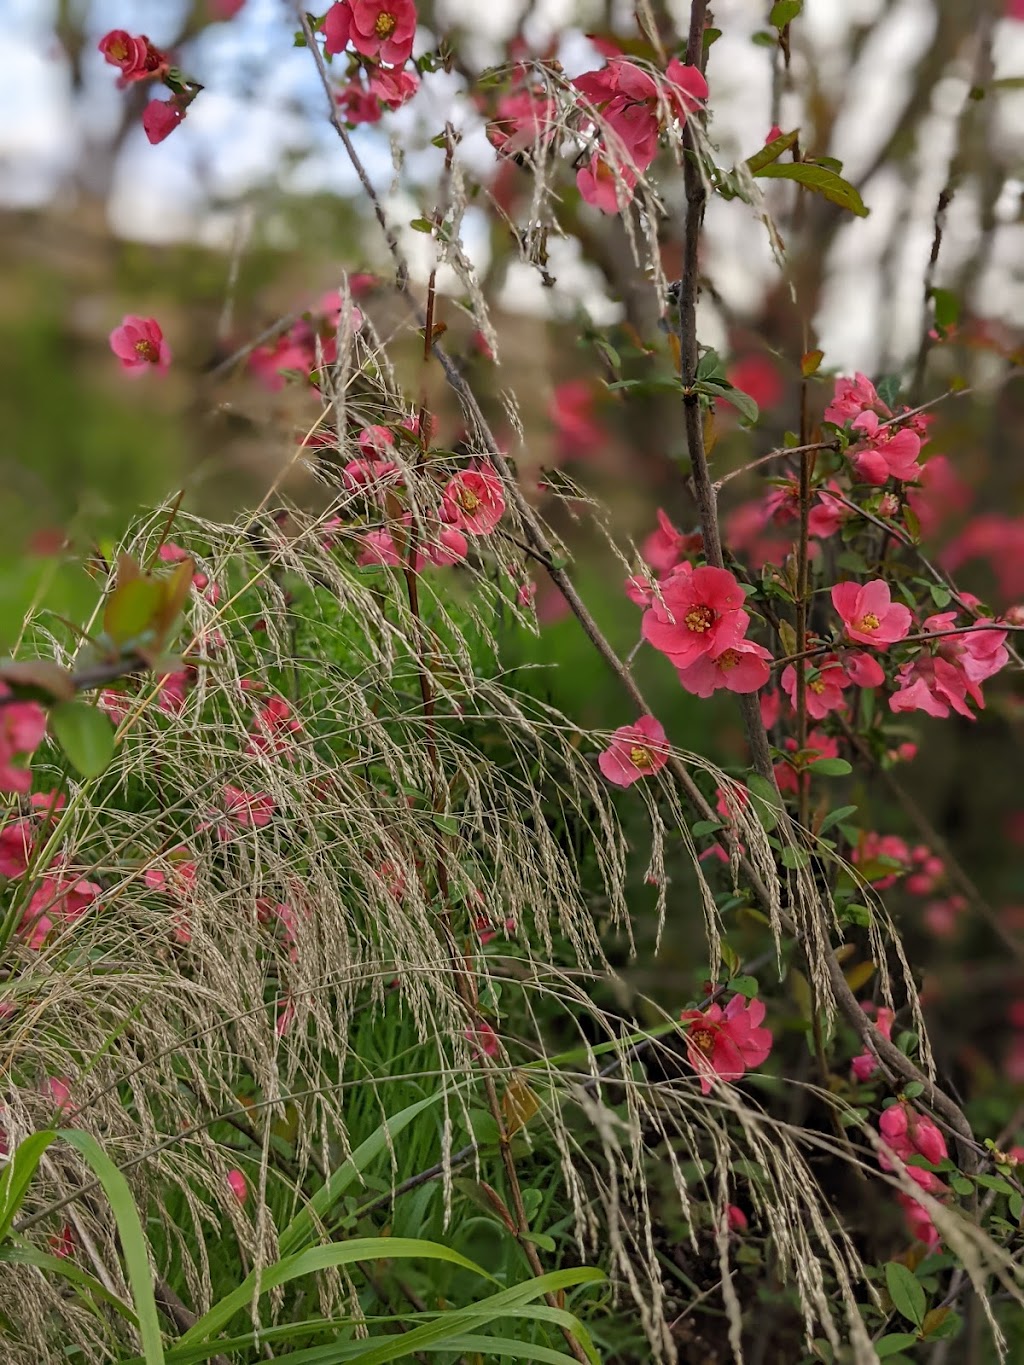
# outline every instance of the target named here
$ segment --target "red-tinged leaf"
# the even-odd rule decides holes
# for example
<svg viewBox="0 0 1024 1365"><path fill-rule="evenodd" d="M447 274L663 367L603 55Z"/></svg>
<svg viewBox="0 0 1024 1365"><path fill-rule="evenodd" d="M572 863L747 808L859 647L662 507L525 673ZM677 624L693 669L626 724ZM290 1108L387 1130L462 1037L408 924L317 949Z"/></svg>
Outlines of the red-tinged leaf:
<svg viewBox="0 0 1024 1365"><path fill-rule="evenodd" d="M768 143L754 155L747 159L745 164L752 174L756 176L794 146L799 136L799 129L784 134Z"/></svg>
<svg viewBox="0 0 1024 1365"><path fill-rule="evenodd" d="M824 357L824 351L817 349L808 352L803 355L801 359L801 373L804 378L809 377L818 371L821 365Z"/></svg>
<svg viewBox="0 0 1024 1365"><path fill-rule="evenodd" d="M174 570L159 581L161 588L161 602L153 623L157 638L162 647L166 644L169 633L179 617L190 592L195 571L194 562L189 558L177 564Z"/></svg>
<svg viewBox="0 0 1024 1365"><path fill-rule="evenodd" d="M69 672L52 661L42 660L11 661L0 662L0 681L14 688L45 694L46 699L69 700L75 695L74 685Z"/></svg>
<svg viewBox="0 0 1024 1365"><path fill-rule="evenodd" d="M501 1105L508 1138L524 1127L539 1112L540 1104L536 1096L525 1082L515 1078L509 1085L502 1098Z"/></svg>
<svg viewBox="0 0 1024 1365"><path fill-rule="evenodd" d="M141 637L151 628L154 618L159 613L164 589L159 581L145 577L134 576L124 581L120 580L109 596L104 609L103 624L105 633L115 645L122 646Z"/></svg>

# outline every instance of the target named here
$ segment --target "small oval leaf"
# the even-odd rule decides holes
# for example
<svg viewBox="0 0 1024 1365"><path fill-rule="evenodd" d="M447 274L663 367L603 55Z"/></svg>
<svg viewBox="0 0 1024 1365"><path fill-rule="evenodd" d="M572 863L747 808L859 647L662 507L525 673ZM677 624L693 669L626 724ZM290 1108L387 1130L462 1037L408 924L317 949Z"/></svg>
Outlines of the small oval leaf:
<svg viewBox="0 0 1024 1365"><path fill-rule="evenodd" d="M114 734L110 721L104 712L83 701L65 701L53 707L49 714L50 730L74 768L85 778L96 777L106 769L114 754Z"/></svg>

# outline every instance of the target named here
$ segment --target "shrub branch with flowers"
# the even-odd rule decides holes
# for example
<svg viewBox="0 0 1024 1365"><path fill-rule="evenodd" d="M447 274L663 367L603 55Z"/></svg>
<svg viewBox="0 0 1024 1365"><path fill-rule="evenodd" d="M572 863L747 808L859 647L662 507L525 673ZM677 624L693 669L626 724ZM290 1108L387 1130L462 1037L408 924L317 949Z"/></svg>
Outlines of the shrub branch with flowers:
<svg viewBox="0 0 1024 1365"><path fill-rule="evenodd" d="M39 603L0 673L0 1009L6 1065L0 1103L0 1326L12 1360L139 1360L355 1359L742 1360L769 1320L771 1360L938 1360L972 1315L999 1358L1023 1338L1018 1123L994 1129L936 1061L894 891L925 902L932 927L990 908L894 771L914 757L906 718L972 722L1018 667L1019 618L961 589L925 547L949 484L946 457L932 449L936 416L964 387L923 403L897 381L833 375L804 320L796 429L758 455L759 407L699 332L704 216L713 197L755 209L786 272L790 268L762 183L775 180L857 217L867 211L855 187L779 127L738 167L720 167L713 133L715 36L705 0L694 0L675 51L640 5L642 43L594 38L601 64L569 81L556 58L517 51L473 90L500 168L529 182L527 220L496 216L546 283L555 283L543 241L572 212L616 217L651 275L664 326L630 351L604 340L605 389L628 408L666 399L687 447L679 474L697 521L684 532L663 509L624 581L637 645L624 657L589 608L560 525L588 499L558 472L530 486L468 359L447 346L440 266L461 278L477 353L492 365L501 348L459 233L468 173L451 123L437 133L446 162L437 204L411 224L437 251L422 292L349 132L416 98L422 77L454 59L448 46L418 54L414 0L340 0L317 17L295 7L295 37L318 74L339 148L363 184L389 257L389 285L414 320L414 377L393 366L373 311L380 278L352 275L231 358L267 389L295 388L310 418L291 455L327 489L319 512L288 500L280 474L256 511L224 526L171 504L138 521L117 549L88 557L99 600L92 618L71 624ZM507 661L533 631L540 583L563 604L618 687L623 724L599 737ZM151 144L178 128L202 91L144 36L113 30L98 45L124 85L161 80L172 93L141 114ZM659 1006L631 984L632 969L698 933L707 939L691 998ZM129 313L108 341L124 373L157 384L174 361L158 319ZM746 750L732 761L673 742L684 707L718 717L723 693L742 718ZM550 414L568 451L601 438L586 388L565 388ZM681 278L669 285L661 264L670 193L681 206ZM716 451L727 410L736 414L743 467L718 472ZM900 800L906 823L876 828L869 793L880 783ZM780 61L802 5L771 7ZM736 478L757 491L722 516Z"/></svg>

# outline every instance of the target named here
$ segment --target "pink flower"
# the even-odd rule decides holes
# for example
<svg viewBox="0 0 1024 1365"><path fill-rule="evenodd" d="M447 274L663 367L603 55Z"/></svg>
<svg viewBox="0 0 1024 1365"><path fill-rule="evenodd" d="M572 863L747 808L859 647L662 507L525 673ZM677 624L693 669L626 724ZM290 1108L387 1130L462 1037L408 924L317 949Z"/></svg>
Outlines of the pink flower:
<svg viewBox="0 0 1024 1365"><path fill-rule="evenodd" d="M382 116L382 105L374 92L363 85L358 73L345 87L335 93L335 101L343 112L345 122L355 125L378 123Z"/></svg>
<svg viewBox="0 0 1024 1365"><path fill-rule="evenodd" d="M878 1059L868 1050L852 1058L851 1067L853 1078L860 1083L865 1083L874 1075L878 1068ZM877 1029L886 1040L891 1040L891 1032L895 1017L893 1010L883 1006L878 1008L875 1023ZM867 1013L873 1013L875 1007L869 1002L862 1002L861 1008Z"/></svg>
<svg viewBox="0 0 1024 1365"><path fill-rule="evenodd" d="M732 385L752 397L761 410L777 405L784 396L783 382L777 365L769 356L758 353L750 353L732 362L727 371L727 378Z"/></svg>
<svg viewBox="0 0 1024 1365"><path fill-rule="evenodd" d="M966 630L961 634L944 636L936 642L938 654L960 669L971 684L979 684L1001 670L1008 662L1009 656L1006 646L1007 632L996 628ZM955 628L957 612L950 611L929 616L922 624L924 630L930 632L944 632ZM996 626L991 618L983 617L972 622L973 627Z"/></svg>
<svg viewBox="0 0 1024 1365"><path fill-rule="evenodd" d="M800 791L800 778L802 774L805 785L808 780L807 768L819 759L839 757L839 748L837 739L819 730L814 730L808 735L805 750L798 751L797 739L791 736L785 739L785 749L794 755L793 759L784 759L775 765L774 770L780 793Z"/></svg>
<svg viewBox="0 0 1024 1365"><path fill-rule="evenodd" d="M469 551L469 544L465 536L454 526L442 526L438 532L437 540L424 544L423 552L427 560L436 567L445 567L466 561Z"/></svg>
<svg viewBox="0 0 1024 1365"><path fill-rule="evenodd" d="M231 19L241 10L246 0L209 0L211 9L216 18L226 22Z"/></svg>
<svg viewBox="0 0 1024 1365"><path fill-rule="evenodd" d="M912 622L911 612L905 605L892 603L889 585L883 580L877 579L861 585L848 581L837 584L831 591L832 604L843 621L847 636L852 640L881 649L904 638L909 633Z"/></svg>
<svg viewBox="0 0 1024 1365"><path fill-rule="evenodd" d="M969 692L980 708L985 706L980 690L972 684L960 668L942 657L922 656L900 667L897 677L897 689L889 699L890 710L895 713L920 710L937 718L947 718L951 709L968 719L975 719L966 699Z"/></svg>
<svg viewBox="0 0 1024 1365"><path fill-rule="evenodd" d="M365 56L378 57L380 61L390 66L403 66L411 55L416 31L417 13L413 0L343 0L351 12L349 38L356 50ZM336 33L340 36L341 28L340 23Z"/></svg>
<svg viewBox="0 0 1024 1365"><path fill-rule="evenodd" d="M842 709L846 704L841 691L850 685L851 680L834 655L827 656L808 679L805 692L807 712L813 720L820 720L833 711ZM796 708L797 677L796 668L790 663L783 671L780 682L789 699L792 706ZM811 674L807 661L801 661L798 666Z"/></svg>
<svg viewBox="0 0 1024 1365"><path fill-rule="evenodd" d="M604 430L594 416L595 392L587 380L573 380L557 385L548 407L548 414L558 433L560 453L563 458L576 458L591 455L604 441Z"/></svg>
<svg viewBox="0 0 1024 1365"><path fill-rule="evenodd" d="M879 419L876 413L869 411L860 414L852 423L853 429L866 434L867 440L862 444L851 449L850 457L858 476L866 482L880 486L890 477L906 482L916 482L921 472L917 459L921 449L921 439L915 432L906 427L890 426L879 429Z"/></svg>
<svg viewBox="0 0 1024 1365"><path fill-rule="evenodd" d="M741 1233L746 1231L748 1227L748 1220L745 1214L738 1206L730 1204L727 1208L726 1213L726 1218L728 1229L732 1232Z"/></svg>
<svg viewBox="0 0 1024 1365"><path fill-rule="evenodd" d="M379 66L370 77L370 91L384 105L391 110L396 110L413 97L420 87L420 76L413 70L391 70Z"/></svg>
<svg viewBox="0 0 1024 1365"><path fill-rule="evenodd" d="M291 706L283 697L271 697L257 713L250 726L250 738L245 749L249 754L262 752L288 758L294 758L294 745L291 737L301 732L303 728L301 721L293 714Z"/></svg>
<svg viewBox="0 0 1024 1365"><path fill-rule="evenodd" d="M231 784L225 784L223 791L224 812L230 821L239 828L263 828L270 824L275 808L275 801L271 795L264 793L249 793ZM215 827L218 837L224 840L229 839L232 835L231 825L222 823Z"/></svg>
<svg viewBox="0 0 1024 1365"><path fill-rule="evenodd" d="M125 315L120 326L110 333L109 342L111 349L120 361L123 370L132 374L139 374L149 368L155 367L162 373L168 369L172 356L159 325L155 319L134 315Z"/></svg>
<svg viewBox="0 0 1024 1365"><path fill-rule="evenodd" d="M769 692L763 692L759 698L759 703L762 721L765 727L769 732L777 723L781 713L781 698L778 690L774 689Z"/></svg>
<svg viewBox="0 0 1024 1365"><path fill-rule="evenodd" d="M651 775L661 769L668 760L667 739L663 727L656 718L645 714L634 724L620 727L613 733L609 747L599 755L598 765L604 777L614 785L624 788L644 777Z"/></svg>
<svg viewBox="0 0 1024 1365"><path fill-rule="evenodd" d="M542 147L550 143L557 129L558 103L542 89L522 88L502 95L497 104L496 118L487 125L487 137L496 150L506 156L515 156L538 146Z"/></svg>
<svg viewBox="0 0 1024 1365"><path fill-rule="evenodd" d="M499 1055L500 1047L498 1037L491 1025L485 1021L481 1021L476 1028L468 1028L464 1031L464 1035L476 1054L494 1058Z"/></svg>
<svg viewBox="0 0 1024 1365"><path fill-rule="evenodd" d="M885 681L885 672L875 657L862 651L856 651L847 653L844 663L849 678L857 686L870 689L879 688Z"/></svg>
<svg viewBox="0 0 1024 1365"><path fill-rule="evenodd" d="M72 1117L76 1111L76 1106L72 1098L71 1089L72 1085L71 1078L66 1077L48 1077L42 1087L43 1094L52 1100L57 1117Z"/></svg>
<svg viewBox="0 0 1024 1365"><path fill-rule="evenodd" d="M668 64L665 75L666 93L675 110L677 117L684 118L689 113L695 112L708 98L709 92L706 79L697 66L683 64L678 58L672 58Z"/></svg>
<svg viewBox="0 0 1024 1365"><path fill-rule="evenodd" d="M756 692L770 680L769 662L773 657L768 649L752 641L741 639L715 652L702 654L690 666L677 670L680 682L686 692L705 698L722 688L741 694Z"/></svg>
<svg viewBox="0 0 1024 1365"><path fill-rule="evenodd" d="M679 1017L687 1032L686 1040L688 1059L698 1074L702 1093L709 1093L716 1077L724 1081L733 1081L741 1078L747 1070L760 1066L769 1055L772 1045L771 1031L761 1026L765 1013L764 1003L758 998L748 1001L743 995L735 995L724 1010L716 1003L703 1010L684 1010Z"/></svg>
<svg viewBox="0 0 1024 1365"><path fill-rule="evenodd" d="M75 1244L74 1231L70 1224L65 1223L59 1232L50 1235L46 1241L51 1255L59 1259L66 1259L72 1256L75 1250Z"/></svg>
<svg viewBox="0 0 1024 1365"><path fill-rule="evenodd" d="M101 888L97 883L81 878L64 876L57 872L50 872L43 877L40 885L33 894L18 926L18 932L32 951L39 951L52 930L59 924L70 925L83 915L101 894Z"/></svg>
<svg viewBox="0 0 1024 1365"><path fill-rule="evenodd" d="M142 115L142 125L148 139L153 146L165 140L186 117L186 106L176 97L168 101L152 100L147 104Z"/></svg>
<svg viewBox="0 0 1024 1365"><path fill-rule="evenodd" d="M889 417L889 409L882 403L871 381L864 375L858 372L853 379L843 377L837 378L833 399L825 411L823 419L840 426L857 417L864 411L870 409Z"/></svg>
<svg viewBox="0 0 1024 1365"><path fill-rule="evenodd" d="M226 1183L231 1193L239 1204L245 1205L248 1198L248 1186L244 1174L236 1168L229 1171L226 1176Z"/></svg>
<svg viewBox="0 0 1024 1365"><path fill-rule="evenodd" d="M122 85L161 75L168 67L168 59L155 48L145 36L132 36L123 30L113 30L104 35L97 45L108 63L120 68Z"/></svg>
<svg viewBox="0 0 1024 1365"><path fill-rule="evenodd" d="M26 761L42 742L46 732L47 714L37 702L12 700L10 689L0 681L0 792L26 794L30 789L32 781L31 771L26 765Z"/></svg>
<svg viewBox="0 0 1024 1365"><path fill-rule="evenodd" d="M505 501L501 478L489 461L481 460L474 467L456 474L444 490L441 515L445 521L474 536L487 535L494 531L504 514Z"/></svg>
<svg viewBox="0 0 1024 1365"><path fill-rule="evenodd" d="M325 52L329 55L336 55L342 52L351 40L352 16L349 0L340 0L340 3L333 4L325 16L322 27L325 37Z"/></svg>
<svg viewBox="0 0 1024 1365"><path fill-rule="evenodd" d="M31 857L33 832L31 823L27 818L8 821L0 830L0 876L10 878L21 876L26 871Z"/></svg>
<svg viewBox="0 0 1024 1365"><path fill-rule="evenodd" d="M643 559L657 575L667 573L689 554L699 552L703 545L703 536L699 533L689 535L678 531L662 508L658 508L656 514L658 526L645 540L641 549Z"/></svg>
<svg viewBox="0 0 1024 1365"><path fill-rule="evenodd" d="M883 1110L879 1120L880 1134L889 1148L904 1161L915 1155L920 1155L933 1164L938 1164L948 1156L946 1141L941 1132L931 1119L917 1110L906 1101L900 1101ZM925 1177L918 1182L926 1189L931 1173L915 1167L910 1169L917 1173L911 1178ZM884 1170L894 1169L883 1151L878 1158Z"/></svg>
<svg viewBox="0 0 1024 1365"><path fill-rule="evenodd" d="M688 573L676 573L662 585L663 602L656 602L643 614L642 636L657 649L666 655L678 669L687 668L705 654L717 655L742 639L749 623L749 615L741 608L746 599L743 589L730 572L711 566L703 566Z"/></svg>

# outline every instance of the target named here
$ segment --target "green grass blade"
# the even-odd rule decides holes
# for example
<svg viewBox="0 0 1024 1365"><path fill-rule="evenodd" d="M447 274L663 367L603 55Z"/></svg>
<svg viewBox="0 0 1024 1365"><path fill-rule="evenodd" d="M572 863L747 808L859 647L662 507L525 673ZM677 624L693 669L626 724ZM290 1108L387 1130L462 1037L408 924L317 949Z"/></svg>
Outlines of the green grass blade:
<svg viewBox="0 0 1024 1365"><path fill-rule="evenodd" d="M441 1260L493 1280L482 1268L453 1250L434 1242L417 1239L383 1238L362 1238L340 1243L313 1247L291 1256L283 1258L263 1269L259 1276L254 1273L218 1302L179 1339L178 1346L190 1345L205 1340L229 1322L237 1313L251 1304L257 1288L260 1295L295 1278L322 1270L363 1261L406 1259Z"/></svg>
<svg viewBox="0 0 1024 1365"><path fill-rule="evenodd" d="M417 1116L440 1099L440 1092L405 1108L387 1119L330 1176L324 1185L282 1231L279 1241L279 1247L283 1257L298 1251L314 1237L317 1222L323 1222L332 1208L362 1173L389 1145L392 1140Z"/></svg>
<svg viewBox="0 0 1024 1365"><path fill-rule="evenodd" d="M55 1130L44 1130L30 1135L19 1144L0 1175L0 1242L6 1238L21 1206L44 1153L56 1136Z"/></svg>
<svg viewBox="0 0 1024 1365"><path fill-rule="evenodd" d="M60 1136L78 1151L89 1164L101 1184L117 1223L123 1257L138 1323L146 1365L164 1365L165 1358L145 1237L137 1208L125 1178L91 1135L79 1130L60 1130Z"/></svg>

